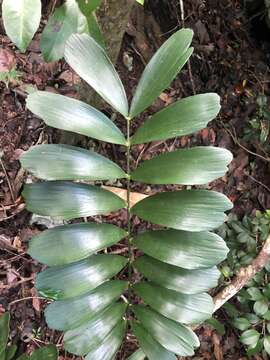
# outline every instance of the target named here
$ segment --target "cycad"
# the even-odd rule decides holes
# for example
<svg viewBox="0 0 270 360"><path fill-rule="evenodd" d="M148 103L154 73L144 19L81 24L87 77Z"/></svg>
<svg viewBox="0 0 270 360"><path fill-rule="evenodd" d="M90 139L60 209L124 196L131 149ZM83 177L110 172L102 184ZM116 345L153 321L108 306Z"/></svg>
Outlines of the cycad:
<svg viewBox="0 0 270 360"><path fill-rule="evenodd" d="M211 231L224 221L226 211L231 208L231 203L223 194L202 189L186 189L179 191L165 191L148 197L130 208L130 180L154 184L202 185L224 175L232 158L229 151L213 147L198 147L183 149L160 155L139 165L133 172L130 168L130 152L133 145L185 135L204 128L217 114L220 108L218 95L212 93L193 96L176 102L150 117L131 138L130 125L133 118L147 108L171 82L188 60L193 50L190 46L193 34L191 30L185 29L177 32L167 40L154 56L143 72L130 107L121 81L104 51L93 39L86 35L73 35L67 43L65 57L70 66L102 96L111 106L127 119L127 138L107 116L85 103L59 95L38 91L28 96L27 108L51 126L85 135L103 141L125 146L127 150L127 165L125 171L113 162L94 152L66 145L38 145L26 152L21 158L22 166L41 179L49 181L26 185L23 193L28 209L35 213L68 220L108 213L123 208L127 208L128 222L125 230L109 224L83 223L69 224L45 231L30 241L29 253L36 259L50 267L38 275L36 286L40 294L54 300L47 308L45 313L47 322L51 328L64 331L65 348L72 353L84 356L89 360L109 360L114 358L126 335L131 330L136 337L140 347L130 358L139 360L146 357L151 360L176 359L175 354L183 356L192 355L200 341L187 325L199 323L210 317L213 311L213 301L206 291L217 284L219 273L215 265L225 258L228 250L223 240ZM87 184L86 181L118 179L127 185L127 203L116 195L96 186ZM135 235L131 233L132 215L164 227ZM124 256L97 252L116 244L126 237L128 244L128 254ZM118 280L116 276L120 271L128 276L128 281ZM134 248L141 250L145 254L134 260ZM142 275L141 280L134 283L134 269Z"/></svg>

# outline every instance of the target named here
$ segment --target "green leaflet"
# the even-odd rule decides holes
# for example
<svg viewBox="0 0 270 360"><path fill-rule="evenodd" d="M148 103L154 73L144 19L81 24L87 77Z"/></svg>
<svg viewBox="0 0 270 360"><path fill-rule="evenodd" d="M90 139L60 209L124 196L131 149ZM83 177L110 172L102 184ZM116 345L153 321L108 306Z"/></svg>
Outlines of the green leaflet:
<svg viewBox="0 0 270 360"><path fill-rule="evenodd" d="M73 132L95 138L96 139L112 143L125 145L126 141L121 131L115 126L113 122L102 113L84 102L53 93L37 91L27 96L27 108L35 114L43 119L47 125L64 130Z"/></svg>
<svg viewBox="0 0 270 360"><path fill-rule="evenodd" d="M58 352L56 346L52 345L48 345L48 346L41 348L33 352L33 354L31 355L29 360L57 360L58 358Z"/></svg>
<svg viewBox="0 0 270 360"><path fill-rule="evenodd" d="M112 360L121 344L124 337L126 325L124 321L120 321L104 339L102 344L99 345L91 351L88 354L85 359L86 360Z"/></svg>
<svg viewBox="0 0 270 360"><path fill-rule="evenodd" d="M37 275L36 286L39 292L45 296L47 294L55 293L57 300L71 298L85 294L94 289L116 274L126 265L127 261L125 257L114 255L105 255L94 255L87 259L69 265L59 266L49 268Z"/></svg>
<svg viewBox="0 0 270 360"><path fill-rule="evenodd" d="M27 208L30 211L39 214L68 220L76 218L101 214L105 214L119 209L125 207L125 202L117 196L106 190L90 185L58 181L52 182L48 182L25 185L23 193L23 196L26 202Z"/></svg>
<svg viewBox="0 0 270 360"><path fill-rule="evenodd" d="M184 190L180 191L164 192L146 198L139 202L131 209L132 213L145 220L161 225L181 230L192 231L192 232L210 230L216 228L224 222L225 218L224 211L231 209L232 204L228 198L222 194L213 191L203 190Z"/></svg>
<svg viewBox="0 0 270 360"><path fill-rule="evenodd" d="M28 46L39 26L41 17L41 0L3 0L2 7L2 12L5 30L10 39L11 39L22 52L25 52Z"/></svg>
<svg viewBox="0 0 270 360"><path fill-rule="evenodd" d="M164 140L193 133L206 127L208 122L216 117L220 110L220 99L218 95L213 93L209 93L207 94L200 94L182 99L172 104L160 111L156 113L145 122L142 125L131 139L131 143L134 145L153 141Z"/></svg>
<svg viewBox="0 0 270 360"><path fill-rule="evenodd" d="M186 327L179 324L167 318L144 306L139 306L137 305L132 308L137 318L142 324L145 329L165 348L169 351L176 354L180 356L190 356L194 355L194 347L197 347L199 343L197 336L191 330Z"/></svg>
<svg viewBox="0 0 270 360"><path fill-rule="evenodd" d="M55 227L33 237L29 244L28 253L35 259L50 266L63 265L78 261L87 257L105 248L109 247L118 242L128 234L125 231L115 226L108 224L84 223L79 223Z"/></svg>
<svg viewBox="0 0 270 360"><path fill-rule="evenodd" d="M0 316L0 360L5 360L6 348L8 340L9 330L9 324L10 318L9 313L5 313Z"/></svg>
<svg viewBox="0 0 270 360"><path fill-rule="evenodd" d="M145 359L145 355L141 348L140 348L137 350L129 357L128 358L127 360L143 360Z"/></svg>
<svg viewBox="0 0 270 360"><path fill-rule="evenodd" d="M123 292L127 289L128 285L127 282L116 280L112 280L104 283L92 291L83 296L66 300L56 301L52 303L46 308L45 313L46 321L51 328L65 331L76 328L82 324L90 320L97 314L103 311L108 306L117 300ZM68 312L71 316L65 316Z"/></svg>
<svg viewBox="0 0 270 360"><path fill-rule="evenodd" d="M92 151L90 151L77 147L66 145L57 145L52 144L48 145L42 145L34 146L20 157L20 161L23 167L32 173L38 178L48 180L104 180L121 178L126 177L125 172L116 164L104 157Z"/></svg>
<svg viewBox="0 0 270 360"><path fill-rule="evenodd" d="M149 256L166 263L187 269L196 269L212 267L225 259L229 250L223 239L214 233L206 232L190 232L168 229L170 230L163 230L147 231L140 234L133 240L133 244Z"/></svg>
<svg viewBox="0 0 270 360"><path fill-rule="evenodd" d="M269 336L265 336L264 338L263 345L264 343L264 348L268 355L270 355L270 336L268 335Z"/></svg>
<svg viewBox="0 0 270 360"><path fill-rule="evenodd" d="M132 100L129 116L131 119L151 105L153 101L157 98L164 89L168 87L171 82L182 68L190 56L193 50L189 51L189 47L191 43L193 35L193 31L189 29L181 29L172 35L160 48L155 54L147 65L141 77L134 96Z"/></svg>
<svg viewBox="0 0 270 360"><path fill-rule="evenodd" d="M132 325L132 330L135 335L136 336L143 351L146 355L149 360L157 360L155 359L164 360L176 360L176 358L174 354L168 351L163 347L154 339L150 333L145 330L142 326L134 322Z"/></svg>
<svg viewBox="0 0 270 360"><path fill-rule="evenodd" d="M194 185L205 184L215 179L224 175L228 169L227 166L232 160L232 155L228 150L214 147L196 147L188 149L184 149L162 154L150 160L143 162L136 170L131 173L131 179L151 184L173 184Z"/></svg>
<svg viewBox="0 0 270 360"><path fill-rule="evenodd" d="M95 13L90 13L87 17L87 21L89 33L93 38L102 48L106 49L106 45L100 27L96 16Z"/></svg>
<svg viewBox="0 0 270 360"><path fill-rule="evenodd" d="M134 265L145 277L156 284L164 287L173 290L187 294L194 294L207 291L212 288L217 286L220 273L216 267L208 269L188 270L167 264L164 263L147 256L143 256L135 260Z"/></svg>
<svg viewBox="0 0 270 360"><path fill-rule="evenodd" d="M64 338L65 349L68 351L77 355L85 355L98 345L101 345L104 339L112 330L119 322L123 316L126 310L127 304L120 303L116 303L106 308L100 315L100 313L95 316L90 321L83 324L79 327L72 330L66 332Z"/></svg>
<svg viewBox="0 0 270 360"><path fill-rule="evenodd" d="M17 346L15 345L11 345L7 347L6 350L6 355L5 360L11 360L13 359L15 355L17 350ZM1 360L1 356L0 354L0 358Z"/></svg>
<svg viewBox="0 0 270 360"><path fill-rule="evenodd" d="M66 44L65 51L65 58L69 65L92 87L97 91L97 93L113 107L124 116L128 116L128 104L125 91L121 81L111 62L105 52L103 48L98 45L91 37L85 34L79 35L77 34L70 37Z"/></svg>
<svg viewBox="0 0 270 360"><path fill-rule="evenodd" d="M239 339L243 344L248 345L253 347L256 346L257 343L260 337L260 333L257 331L253 329L249 329L242 333L242 334Z"/></svg>
<svg viewBox="0 0 270 360"><path fill-rule="evenodd" d="M64 4L55 10L53 14L49 18L48 22L43 31L41 38L41 48L44 59L48 62L52 61L56 61L62 58L64 54L65 44L69 37L74 33L79 32L83 32L87 31L87 21L80 11L78 5L75 0L67 0Z"/></svg>
<svg viewBox="0 0 270 360"><path fill-rule="evenodd" d="M189 324L194 324L202 322L211 317L213 310L213 302L211 297L205 293L190 295L184 294L148 283L144 282L141 282L134 285L134 292L143 299L145 303L162 315L180 323Z"/></svg>
<svg viewBox="0 0 270 360"><path fill-rule="evenodd" d="M82 13L86 16L87 16L99 7L102 1L103 0L76 0Z"/></svg>

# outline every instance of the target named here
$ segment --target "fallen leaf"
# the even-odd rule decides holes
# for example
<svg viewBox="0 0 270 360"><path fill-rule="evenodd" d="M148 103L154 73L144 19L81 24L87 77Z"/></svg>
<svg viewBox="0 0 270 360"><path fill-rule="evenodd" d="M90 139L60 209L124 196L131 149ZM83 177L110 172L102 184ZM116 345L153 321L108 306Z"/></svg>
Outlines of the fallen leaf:
<svg viewBox="0 0 270 360"><path fill-rule="evenodd" d="M16 249L12 246L12 242L11 238L8 237L4 235L0 235L0 249L14 250Z"/></svg>
<svg viewBox="0 0 270 360"><path fill-rule="evenodd" d="M59 75L58 79L61 80L65 81L67 84L72 85L72 84L75 85L79 84L81 81L79 76L75 73L70 70L66 70Z"/></svg>
<svg viewBox="0 0 270 360"><path fill-rule="evenodd" d="M14 55L9 51L5 49L1 49L0 47L0 72L8 72L14 67L16 63Z"/></svg>
<svg viewBox="0 0 270 360"><path fill-rule="evenodd" d="M170 104L174 101L174 97L173 97L168 94L164 92L162 92L159 97L165 104L165 106L169 105Z"/></svg>
<svg viewBox="0 0 270 360"><path fill-rule="evenodd" d="M223 360L223 355L222 348L220 342L220 337L215 333L213 333L212 338L213 343L214 347L214 355L216 359L217 360Z"/></svg>
<svg viewBox="0 0 270 360"><path fill-rule="evenodd" d="M21 252L19 251L23 251L22 247L22 243L20 237L18 236L16 236L13 242L13 246L17 249L17 251Z"/></svg>
<svg viewBox="0 0 270 360"><path fill-rule="evenodd" d="M124 200L127 201L127 190L125 189L114 187L106 186L102 186L102 188L114 193ZM147 197L149 196L141 193L133 192L131 192L130 195L130 203L131 207L135 205L138 202L142 200Z"/></svg>
<svg viewBox="0 0 270 360"><path fill-rule="evenodd" d="M14 270L12 269L8 269L6 277L7 281L8 286L9 285L16 281L18 278L18 277Z"/></svg>
<svg viewBox="0 0 270 360"><path fill-rule="evenodd" d="M200 44L208 44L210 41L209 33L208 32L205 25L200 21L202 20L198 20L195 25L196 30L196 34L197 32L199 38Z"/></svg>
<svg viewBox="0 0 270 360"><path fill-rule="evenodd" d="M32 304L34 309L39 313L40 313L41 309L40 303L40 299L38 298L38 294L35 288L32 288L31 291L32 297L33 295Z"/></svg>

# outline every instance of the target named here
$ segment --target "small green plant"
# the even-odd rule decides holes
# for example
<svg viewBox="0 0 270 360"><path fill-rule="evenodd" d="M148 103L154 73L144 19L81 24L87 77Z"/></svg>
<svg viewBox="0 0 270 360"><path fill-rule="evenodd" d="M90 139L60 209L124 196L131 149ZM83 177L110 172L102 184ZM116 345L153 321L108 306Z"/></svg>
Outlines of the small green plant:
<svg viewBox="0 0 270 360"><path fill-rule="evenodd" d="M263 212L257 211L255 217L244 216L243 220L239 220L237 216L231 213L228 218L228 221L219 228L218 234L224 238L230 250L226 260L221 267L221 271L225 279L229 279L236 274L240 267L250 265L252 261L257 255L259 250L270 233L270 210Z"/></svg>
<svg viewBox="0 0 270 360"><path fill-rule="evenodd" d="M259 95L256 100L257 109L255 114L251 120L249 121L248 125L244 130L244 140L250 142L255 141L260 143L266 150L270 151L269 143L270 125L270 111L269 106L267 102L267 97L264 95Z"/></svg>
<svg viewBox="0 0 270 360"><path fill-rule="evenodd" d="M247 348L247 354L251 356L264 350L270 355L270 286L269 282L270 276L270 264L266 264L268 265L250 281L248 283L246 287L239 292L234 305L226 303L224 307L231 319L231 324L240 331L239 339ZM225 281L237 273L241 266L248 266L257 255L270 232L270 210L264 213L257 211L256 216L252 217L245 216L242 221L238 220L236 216L231 214L227 223L222 226L219 233L223 235L230 249L230 252L225 263L221 268Z"/></svg>
<svg viewBox="0 0 270 360"><path fill-rule="evenodd" d="M16 68L12 68L12 69L8 71L0 72L0 82L6 83L5 84L5 85L8 89L10 83L17 83L22 75L21 72L16 70Z"/></svg>
<svg viewBox="0 0 270 360"><path fill-rule="evenodd" d="M63 58L65 43L72 33L83 33L90 34L104 47L103 39L96 18L94 11L99 7L101 0L66 0L60 7L55 9L54 13L50 16L48 22L43 31L40 44L43 56L46 61L55 61ZM4 25L6 32L9 37L21 51L25 52L34 35L39 28L41 17L41 0L3 0L2 5L2 13Z"/></svg>
<svg viewBox="0 0 270 360"><path fill-rule="evenodd" d="M131 332L136 336L140 347L129 359L176 359L175 355L190 356L199 345L198 338L188 325L201 322L211 317L213 310L213 301L206 291L217 284L219 274L216 265L227 257L228 248L222 238L209 231L219 226L225 219L225 212L232 207L230 200L222 194L212 191L200 189L165 191L149 196L131 207L130 194L132 181L156 184L202 185L224 174L232 158L230 151L214 147L195 147L166 153L144 162L134 169L131 160L131 148L139 144L168 139L192 133L205 127L219 112L220 100L218 95L211 93L198 95L179 100L153 115L131 136L131 121L145 110L169 85L188 60L194 50L190 46L194 32L188 29L182 29L172 35L155 54L143 72L130 106L122 83L105 51L88 35L72 35L65 46L65 58L69 65L86 81L117 111L126 119L126 135L106 116L94 108L80 101L52 93L37 91L27 97L27 108L51 126L85 135L103 141L123 146L126 150L126 166L125 171L110 160L94 152L76 147L55 144L35 146L20 157L22 166L37 177L47 181L25 185L23 194L28 210L37 214L68 220L108 213L121 209L126 209L127 227L123 229L110 224L97 224L93 222L69 224L45 231L30 241L28 254L50 267L37 276L36 286L40 294L54 301L47 308L45 314L48 325L54 329L64 331L65 350L80 356L86 356L86 360L113 360L126 335ZM121 179L127 190L127 202L89 181ZM133 215L163 227L158 230L149 230L137 234L133 232ZM128 250L124 257L110 253L110 247L124 238L128 245ZM135 258L135 248L145 254ZM122 280L116 277L120 271Z"/></svg>
<svg viewBox="0 0 270 360"><path fill-rule="evenodd" d="M14 360L17 350L17 345L9 345L9 327L10 317L9 313L5 313L0 316L0 360ZM56 347L52 345L47 346L39 349L33 352L31 356L24 354L15 359L19 360L58 360L58 352Z"/></svg>

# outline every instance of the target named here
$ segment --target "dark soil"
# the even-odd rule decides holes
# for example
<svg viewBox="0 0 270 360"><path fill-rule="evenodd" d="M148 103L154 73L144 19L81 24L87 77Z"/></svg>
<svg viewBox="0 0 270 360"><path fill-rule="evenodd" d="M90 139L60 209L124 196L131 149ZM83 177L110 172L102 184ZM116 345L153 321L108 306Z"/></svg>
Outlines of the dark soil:
<svg viewBox="0 0 270 360"><path fill-rule="evenodd" d="M218 118L210 123L209 127L191 136L186 136L169 141L137 146L132 153L132 166L161 152L193 145L217 145L232 150L234 158L227 175L209 185L209 188L225 193L234 203L234 212L241 216L270 208L269 155L258 140L247 142L243 140L244 131L256 111L256 99L259 94L269 95L269 71L270 43L265 41L265 33L251 15L246 13L242 1L218 0L201 1L197 0L185 0L184 26L193 28L195 34L194 41L195 51L190 63L190 70L186 67L172 84L146 113L133 123L133 131L143 121L144 117L181 98L195 93L216 92L222 97L222 109ZM49 128L25 109L26 90L29 85L70 96L78 97L77 90L78 78L63 61L47 65L41 58L39 47L39 35L33 40L26 54L20 54L3 33L0 37L1 47L9 51L9 56L21 73L21 77L7 86L0 82L0 149L4 153L0 169L0 312L9 310L12 316L11 327L11 337L19 346L20 352L29 351L46 343L56 343L61 350L62 335L47 328L43 317L44 301L38 298L34 286L35 275L43 268L26 254L28 238L43 229L44 225L31 224L31 215L26 211L20 194L27 175L20 167L18 159L20 154L32 145L59 141L76 142L85 147L93 148L111 158L124 167L124 150L118 147L102 144L82 138L74 139ZM139 5L133 12L118 61L117 66L130 98L145 64L160 45L172 32L183 25L179 2L174 0L148 0L144 11ZM202 327L197 331L203 344L194 359L245 359L245 353L232 329L227 327L226 335L222 337L208 327ZM107 217L106 221L123 225L126 221L126 213L120 212ZM157 191L158 187L134 184L132 190L147 194ZM123 359L136 345L132 338L122 349L119 359ZM142 230L148 224L135 222L136 229ZM110 250L115 251L125 250L125 243ZM132 70L127 67L127 57L133 60ZM61 359L75 359L61 351ZM122 119L116 119L119 126L124 125ZM226 320L221 310L218 318ZM109 183L105 185L122 186Z"/></svg>

